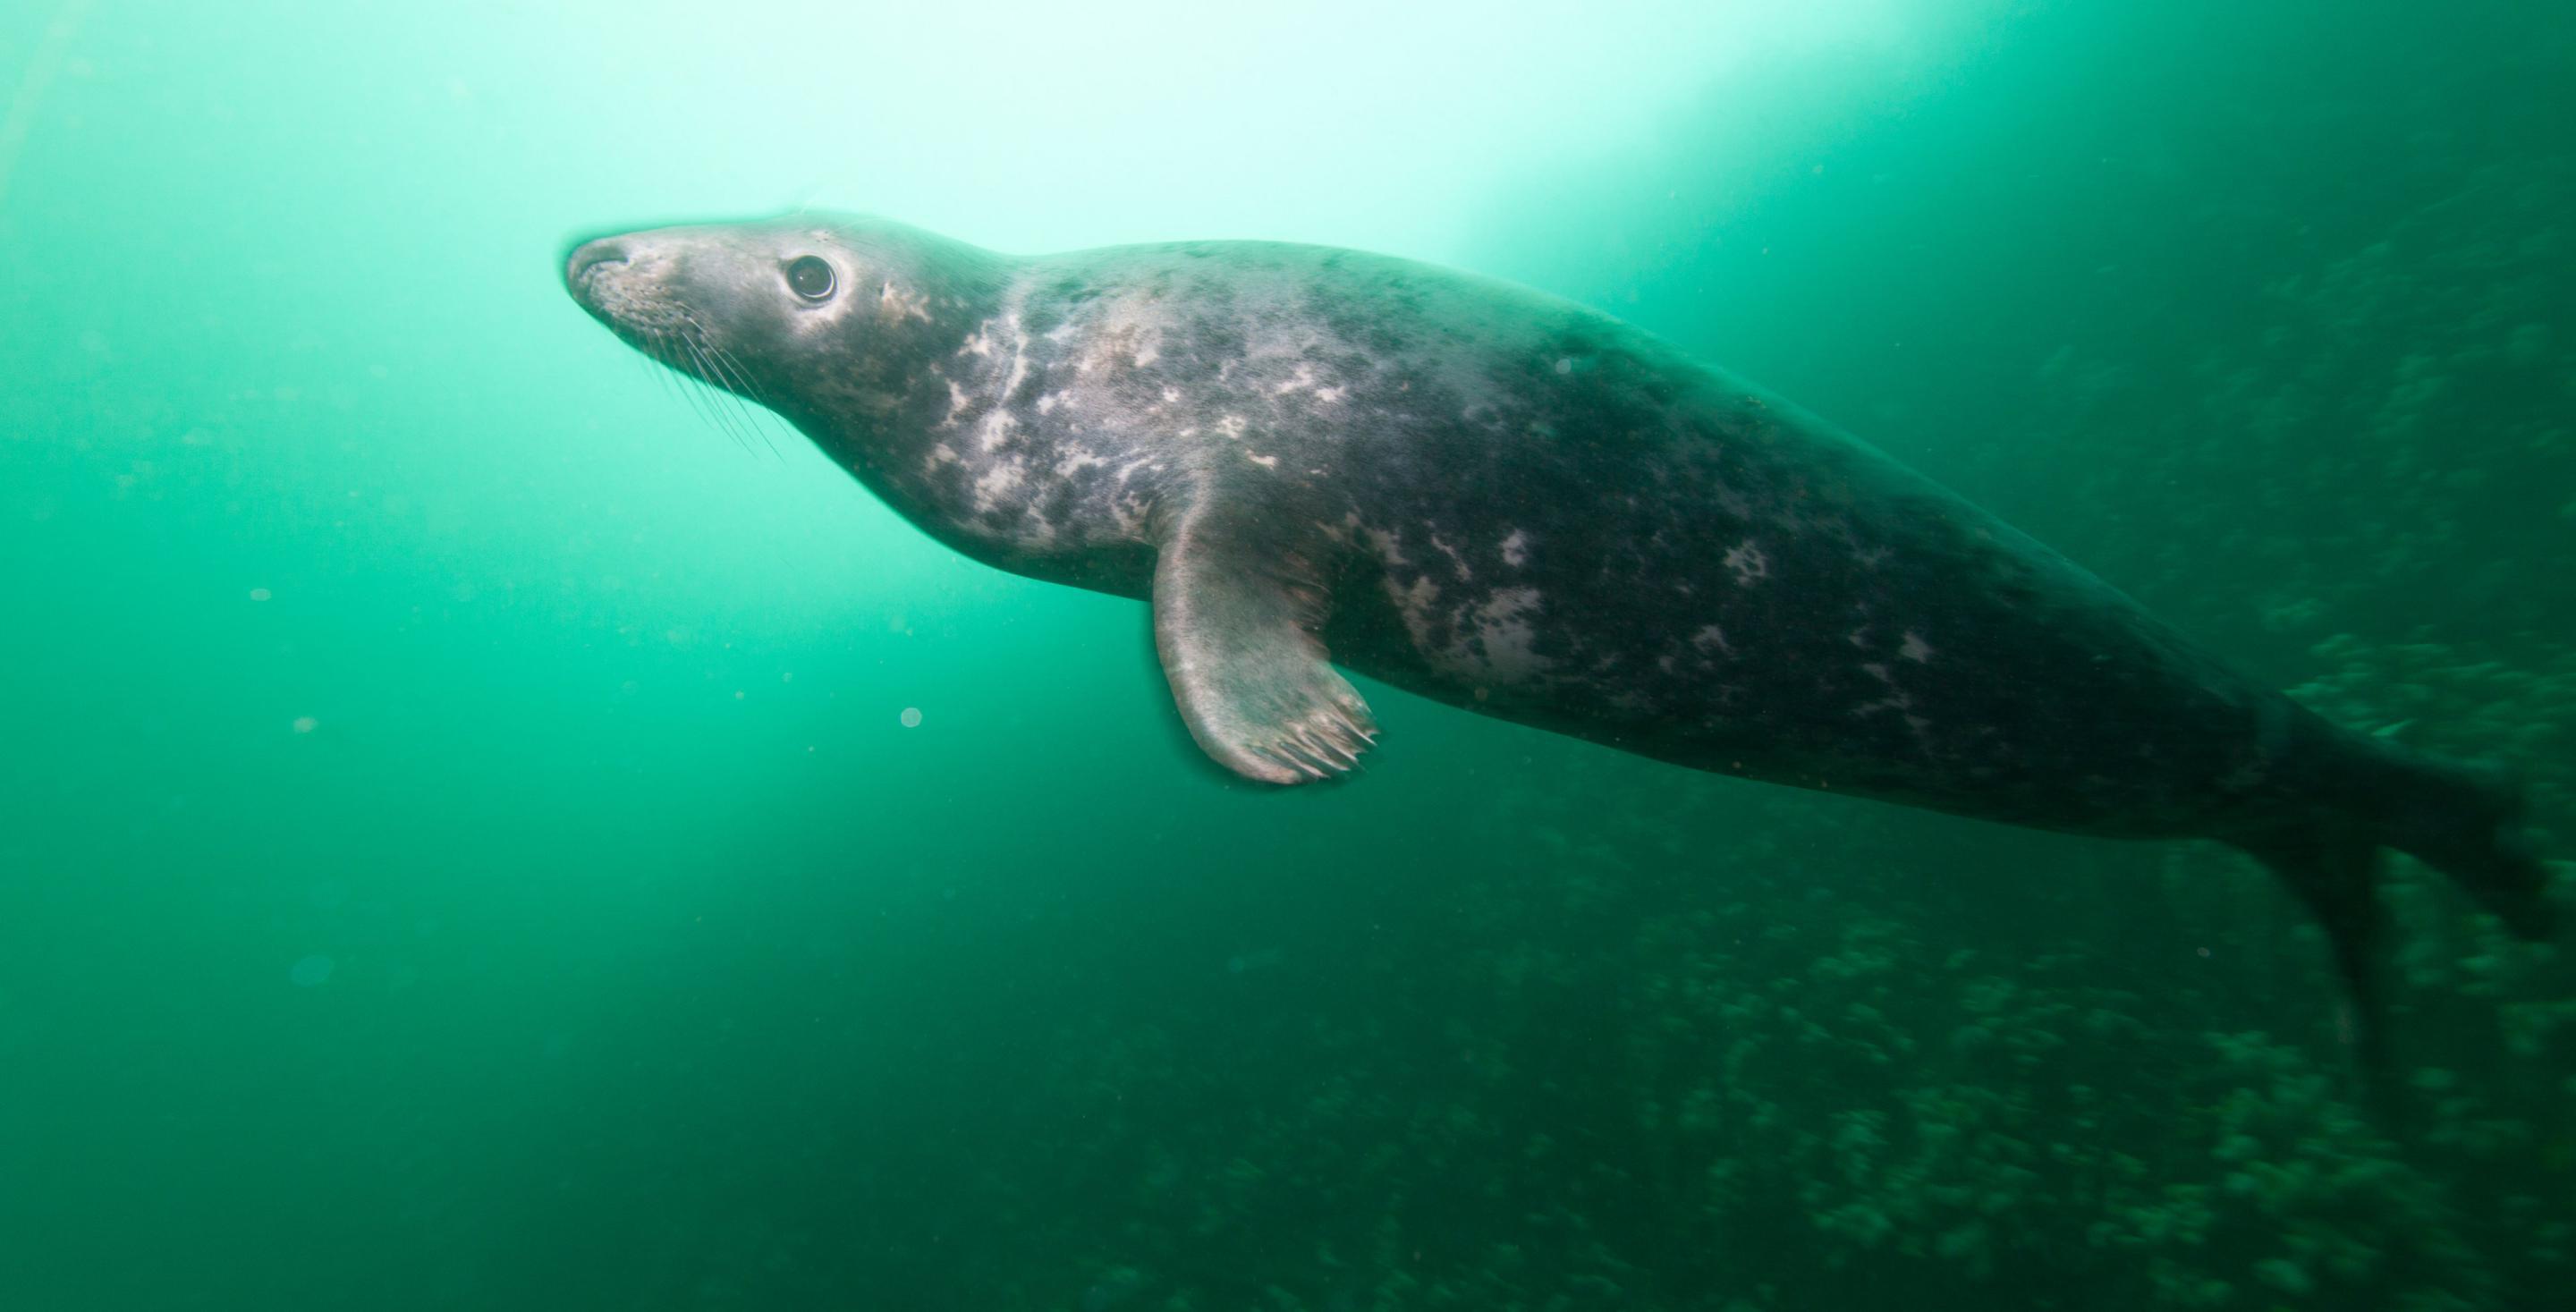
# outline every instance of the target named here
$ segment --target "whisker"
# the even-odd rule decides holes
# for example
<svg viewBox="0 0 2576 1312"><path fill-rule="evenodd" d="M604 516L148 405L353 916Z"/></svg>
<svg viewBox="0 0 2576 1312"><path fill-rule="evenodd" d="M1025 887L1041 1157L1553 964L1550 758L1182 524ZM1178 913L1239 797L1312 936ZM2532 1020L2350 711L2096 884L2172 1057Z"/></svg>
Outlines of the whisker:
<svg viewBox="0 0 2576 1312"><path fill-rule="evenodd" d="M786 428L792 438L797 435L794 427L764 389L756 386L751 389L760 406L765 420L764 435L782 426ZM737 372L748 372L741 370L738 360L736 362ZM772 448L776 450L776 443L772 440Z"/></svg>
<svg viewBox="0 0 2576 1312"><path fill-rule="evenodd" d="M689 342L699 381L708 390L707 408L717 422L745 453L754 453L747 422L736 414L738 399L722 385L722 375L711 354L713 347L693 335Z"/></svg>
<svg viewBox="0 0 2576 1312"><path fill-rule="evenodd" d="M742 384L743 390L750 393L753 400L766 407L770 404L765 391L752 384L747 371L742 366L738 358L719 349L718 356L731 370L735 378Z"/></svg>
<svg viewBox="0 0 2576 1312"><path fill-rule="evenodd" d="M684 317L638 334L633 338L644 367L666 388L676 388L698 419L723 432L738 449L756 456L764 447L773 461L783 458L777 444L759 418L768 413L765 395L753 383L738 359L710 340L695 320Z"/></svg>
<svg viewBox="0 0 2576 1312"><path fill-rule="evenodd" d="M730 431L735 432L737 441L749 449L750 431L754 426L743 399L734 389L740 384L739 376L728 368L721 349L703 340L694 342L705 379L716 394L716 406L725 416Z"/></svg>
<svg viewBox="0 0 2576 1312"><path fill-rule="evenodd" d="M753 385L737 359L721 348L708 344L712 360L731 385L727 392L745 426L758 434L774 459L783 458L770 434L768 426L760 421L763 415L771 414L765 395Z"/></svg>
<svg viewBox="0 0 2576 1312"><path fill-rule="evenodd" d="M641 362L668 400L679 400L678 389L683 385L675 379L673 367L657 348L644 354Z"/></svg>
<svg viewBox="0 0 2576 1312"><path fill-rule="evenodd" d="M687 353L687 361L676 366L688 377L683 389L692 408L702 420L724 432L736 445L748 452L749 448L740 436L727 427L713 405L704 397L702 357L694 341L685 334L677 338L678 345Z"/></svg>

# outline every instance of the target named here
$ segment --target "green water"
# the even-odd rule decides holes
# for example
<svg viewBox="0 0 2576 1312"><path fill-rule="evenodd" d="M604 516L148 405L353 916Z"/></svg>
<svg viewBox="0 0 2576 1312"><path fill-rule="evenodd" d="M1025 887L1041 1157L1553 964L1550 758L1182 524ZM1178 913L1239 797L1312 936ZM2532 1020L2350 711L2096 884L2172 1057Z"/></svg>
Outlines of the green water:
<svg viewBox="0 0 2576 1312"><path fill-rule="evenodd" d="M2258 870L2219 851L2064 840L1688 774L1366 687L1387 736L1356 783L1281 793L1228 783L1181 736L1137 606L984 571L914 533L781 427L746 454L564 297L556 259L576 232L813 206L872 210L1008 251L1196 237L1267 237L1384 249L1528 282L1629 316L1830 416L2063 549L2243 664L2350 722L2523 769L2560 856L2576 850L2576 15L2554 5L1952 3L1212 6L356 5L16 0L0 16L0 1303L0 1309L701 1309L1277 1312L1953 1309L2516 1309L2558 1306L2576 1276L2576 987L2562 952L2516 946L2409 865L2389 890L2405 929L2399 1026L2424 1117L2401 1149L2360 1108L2316 934Z"/></svg>

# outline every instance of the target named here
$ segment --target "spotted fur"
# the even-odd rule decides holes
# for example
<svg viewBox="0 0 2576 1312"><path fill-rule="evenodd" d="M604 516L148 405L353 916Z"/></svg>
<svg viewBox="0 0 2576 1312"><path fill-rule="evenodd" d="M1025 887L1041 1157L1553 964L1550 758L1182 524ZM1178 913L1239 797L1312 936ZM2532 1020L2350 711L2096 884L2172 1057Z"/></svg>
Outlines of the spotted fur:
<svg viewBox="0 0 2576 1312"><path fill-rule="evenodd" d="M583 246L567 272L576 298L629 341L653 351L677 322L729 370L709 380L776 408L910 521L972 557L1028 576L1156 601L1159 647L1192 730L1218 759L1252 777L1291 782L1346 770L1375 732L1357 696L1325 660L1452 704L1697 768L2061 830L2113 835L2222 837L2255 851L2351 916L2352 854L2384 842L2431 854L2525 930L2537 922L2538 860L2511 847L2511 792L2337 729L2228 668L2098 579L1820 419L1603 314L1525 289L1382 255L1275 243L1177 243L1014 259L878 220L798 221L636 233ZM790 292L780 271L803 256L831 261L838 293L817 303ZM2418 812L2410 829L2372 811Z"/></svg>

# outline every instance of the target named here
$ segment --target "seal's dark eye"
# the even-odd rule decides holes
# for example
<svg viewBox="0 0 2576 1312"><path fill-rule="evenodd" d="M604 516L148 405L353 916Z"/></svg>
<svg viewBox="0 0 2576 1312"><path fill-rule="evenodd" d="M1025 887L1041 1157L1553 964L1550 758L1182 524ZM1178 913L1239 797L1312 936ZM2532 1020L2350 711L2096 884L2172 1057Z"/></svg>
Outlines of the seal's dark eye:
<svg viewBox="0 0 2576 1312"><path fill-rule="evenodd" d="M813 301L827 300L835 290L834 272L830 264L819 257L805 256L795 260L787 266L786 275L791 288L800 296Z"/></svg>

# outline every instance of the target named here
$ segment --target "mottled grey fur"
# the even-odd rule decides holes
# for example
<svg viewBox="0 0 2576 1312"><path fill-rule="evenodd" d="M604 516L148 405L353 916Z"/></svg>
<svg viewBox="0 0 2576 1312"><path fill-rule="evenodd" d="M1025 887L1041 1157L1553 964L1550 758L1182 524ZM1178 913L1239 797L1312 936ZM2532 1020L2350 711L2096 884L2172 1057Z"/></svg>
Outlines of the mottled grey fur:
<svg viewBox="0 0 2576 1312"><path fill-rule="evenodd" d="M2097 578L1828 424L1608 316L1537 292L1418 263L1342 250L1269 243L1177 243L1014 259L878 220L794 221L634 233L582 246L567 272L577 299L637 346L779 411L915 525L978 560L1032 577L1154 601L1158 649L1190 730L1214 757L1247 776L1286 783L1346 770L1374 735L1365 706L1326 660L1438 700L1688 766L2077 833L2230 840L2280 868L2356 949L2372 937L2369 854L2387 843L2439 862L2526 934L2541 932L2541 866L2520 844L2513 794L2484 776L2344 731L2233 672ZM829 260L838 286L821 302L796 295L782 271L803 256Z"/></svg>

